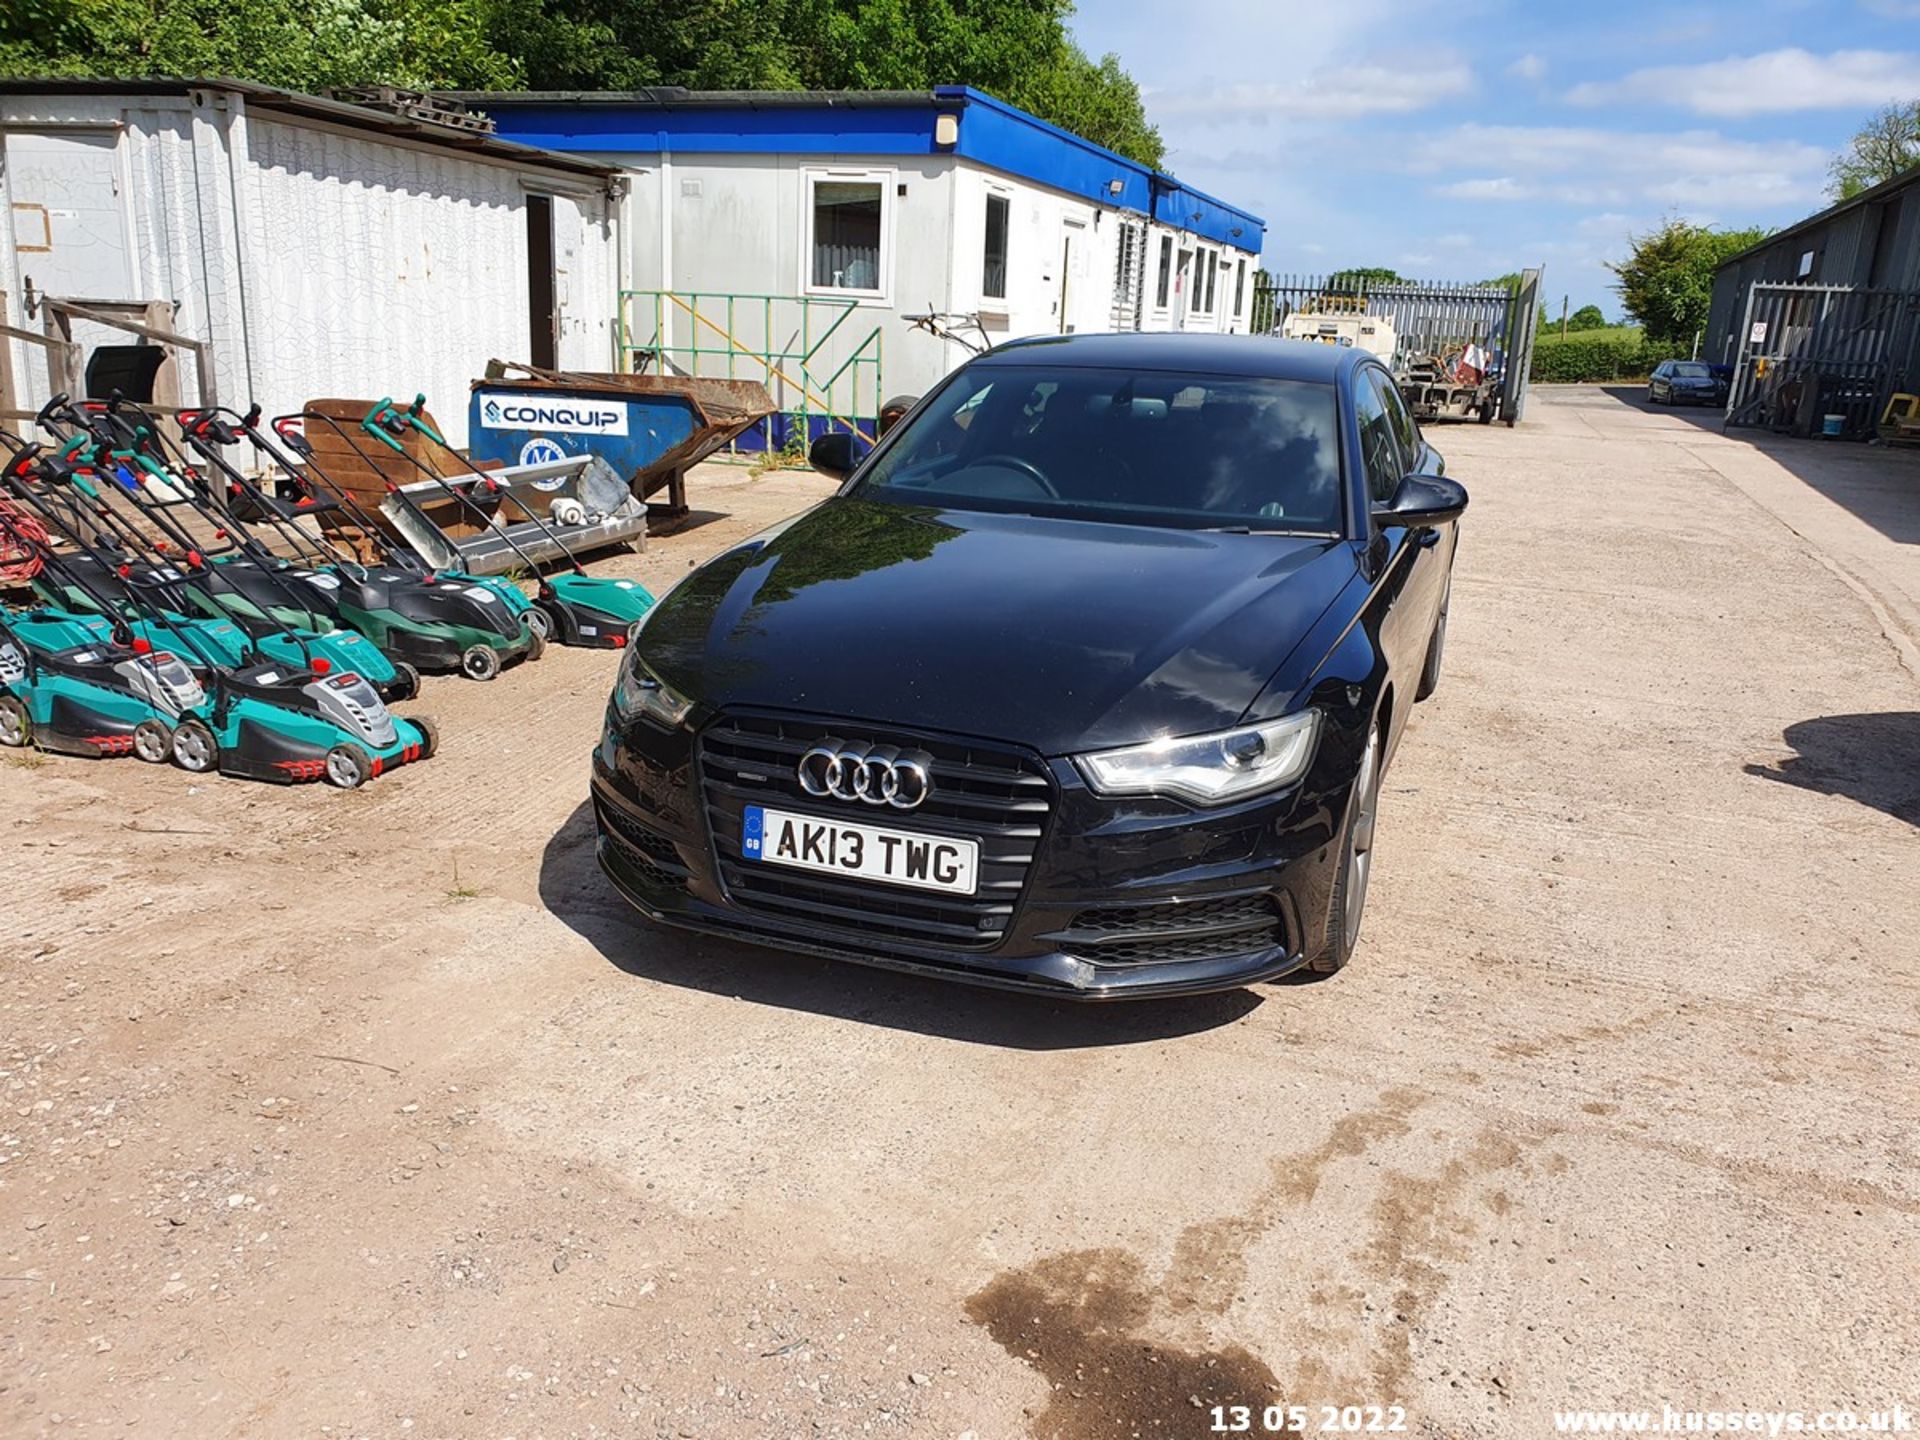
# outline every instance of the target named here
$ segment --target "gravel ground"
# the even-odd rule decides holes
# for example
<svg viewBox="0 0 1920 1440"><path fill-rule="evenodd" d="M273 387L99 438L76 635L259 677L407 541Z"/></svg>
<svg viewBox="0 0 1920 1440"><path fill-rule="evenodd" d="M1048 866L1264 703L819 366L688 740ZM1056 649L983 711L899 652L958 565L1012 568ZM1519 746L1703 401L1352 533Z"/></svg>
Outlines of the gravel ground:
<svg viewBox="0 0 1920 1440"><path fill-rule="evenodd" d="M1738 440L1613 392L1544 391L1520 429L1449 428L1439 441L1471 490L1442 692L1421 709L1388 779L1364 951L1342 977L1178 1004L1089 1010L944 986L648 929L604 886L592 861L584 777L613 662L561 650L488 686L434 679L416 706L441 720L443 754L351 795L201 780L128 761L0 764L0 1101L0 1431L10 1436L662 1436L1203 1437L1213 1403L1404 1405L1413 1435L1540 1437L1560 1407L1862 1409L1915 1401L1919 911L1920 693L1913 662L1920 465L1886 451ZM692 493L719 517L598 568L663 584L718 547L824 495L816 477L706 467Z"/></svg>

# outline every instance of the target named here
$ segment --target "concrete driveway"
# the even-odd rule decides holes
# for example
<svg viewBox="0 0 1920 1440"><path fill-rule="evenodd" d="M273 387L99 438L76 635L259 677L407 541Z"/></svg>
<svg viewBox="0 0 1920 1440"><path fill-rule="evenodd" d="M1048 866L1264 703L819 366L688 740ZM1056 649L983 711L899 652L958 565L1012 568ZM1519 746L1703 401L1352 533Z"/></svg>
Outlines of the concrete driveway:
<svg viewBox="0 0 1920 1440"><path fill-rule="evenodd" d="M1470 485L1446 676L1388 773L1364 949L1343 976L1176 1005L1090 1011L956 989L647 929L607 890L592 863L584 769L613 669L607 656L559 651L490 685L429 681L444 753L353 795L206 781L129 762L1 764L0 1433L213 1436L1208 1436L1219 1405L1310 1406L1403 1406L1411 1435L1542 1437L1570 1408L1864 1412L1917 1401L1920 1130L1920 682L1914 674L1920 475L1907 455L1735 440L1625 394L1583 388L1540 392L1524 426L1441 430L1451 472ZM826 492L818 479L707 468L694 500L727 515L600 568L665 584L722 544Z"/></svg>

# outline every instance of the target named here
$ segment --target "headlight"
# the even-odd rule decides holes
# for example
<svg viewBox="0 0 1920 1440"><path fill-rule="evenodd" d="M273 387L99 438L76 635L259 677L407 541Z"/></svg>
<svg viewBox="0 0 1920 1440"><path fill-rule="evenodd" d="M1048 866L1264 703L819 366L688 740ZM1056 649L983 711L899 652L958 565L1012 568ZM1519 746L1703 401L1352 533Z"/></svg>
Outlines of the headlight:
<svg viewBox="0 0 1920 1440"><path fill-rule="evenodd" d="M668 687L641 661L637 652L630 647L623 658L612 699L615 712L624 722L643 717L669 729L679 726L691 711L691 702Z"/></svg>
<svg viewBox="0 0 1920 1440"><path fill-rule="evenodd" d="M1311 760L1319 726L1319 711L1310 709L1283 719L1205 736L1166 738L1135 746L1076 757L1076 762L1095 793L1107 796L1142 795L1176 796L1201 805L1224 803L1280 788L1299 780Z"/></svg>

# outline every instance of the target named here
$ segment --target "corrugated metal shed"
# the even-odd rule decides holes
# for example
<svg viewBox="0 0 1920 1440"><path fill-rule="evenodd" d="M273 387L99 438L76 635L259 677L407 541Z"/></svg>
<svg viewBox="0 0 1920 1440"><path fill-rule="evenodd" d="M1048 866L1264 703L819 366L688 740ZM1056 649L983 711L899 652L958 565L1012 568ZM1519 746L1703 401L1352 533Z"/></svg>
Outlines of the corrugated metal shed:
<svg viewBox="0 0 1920 1440"><path fill-rule="evenodd" d="M612 363L623 181L606 165L395 115L241 82L22 82L0 87L0 201L12 207L14 235L0 250L0 279L10 323L38 330L28 302L44 295L124 304L167 302L174 331L212 346L214 382L221 402L287 412L322 394L430 393L450 419L463 415L465 389L491 356L529 359L537 309L551 289L554 362L596 370ZM48 367L39 348L17 341L9 352L20 409L45 399ZM529 225L542 223L551 208L551 282L535 284ZM132 337L80 323L73 337L89 346ZM189 365L178 381L182 401L203 399Z"/></svg>
<svg viewBox="0 0 1920 1440"><path fill-rule="evenodd" d="M1741 349L1742 337L1738 335L1747 296L1754 282L1840 285L1881 290L1904 290L1920 287L1920 166L1782 229L1722 264L1716 273L1703 357L1725 364Z"/></svg>

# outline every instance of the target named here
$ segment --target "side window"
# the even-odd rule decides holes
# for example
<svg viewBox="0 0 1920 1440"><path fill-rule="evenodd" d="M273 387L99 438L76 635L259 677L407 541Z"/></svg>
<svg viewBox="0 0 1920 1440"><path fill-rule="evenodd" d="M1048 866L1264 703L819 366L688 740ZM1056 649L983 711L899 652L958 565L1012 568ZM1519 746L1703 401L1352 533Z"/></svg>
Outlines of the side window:
<svg viewBox="0 0 1920 1440"><path fill-rule="evenodd" d="M810 292L852 292L884 296L890 263L885 207L890 184L879 175L851 179L822 172L807 172L806 289Z"/></svg>
<svg viewBox="0 0 1920 1440"><path fill-rule="evenodd" d="M1382 400L1401 455L1402 463L1402 475L1413 472L1419 467L1422 444L1417 424L1393 380L1383 372L1375 370L1372 376L1382 392Z"/></svg>
<svg viewBox="0 0 1920 1440"><path fill-rule="evenodd" d="M1396 442L1379 387L1373 382L1372 373L1364 371L1357 376L1353 390L1363 466L1370 500L1377 503L1389 500L1403 477L1404 472Z"/></svg>
<svg viewBox="0 0 1920 1440"><path fill-rule="evenodd" d="M986 200L982 290L983 297L1004 300L1007 295L1007 265L1010 219L1010 200L1006 195L989 193Z"/></svg>

